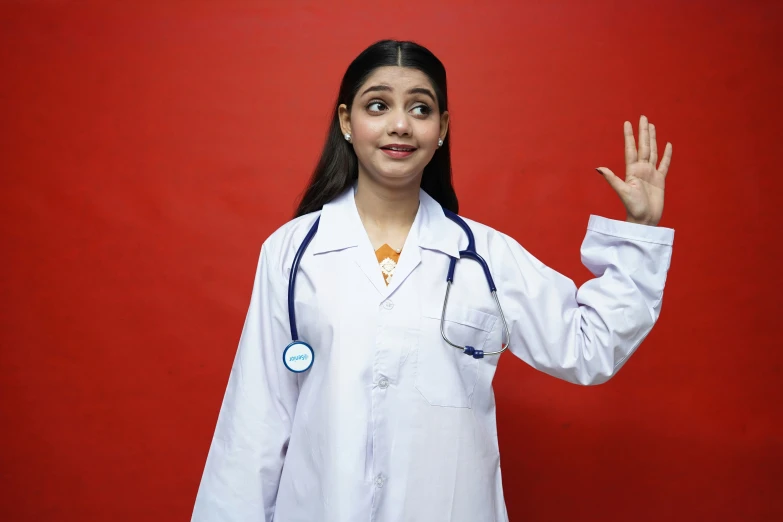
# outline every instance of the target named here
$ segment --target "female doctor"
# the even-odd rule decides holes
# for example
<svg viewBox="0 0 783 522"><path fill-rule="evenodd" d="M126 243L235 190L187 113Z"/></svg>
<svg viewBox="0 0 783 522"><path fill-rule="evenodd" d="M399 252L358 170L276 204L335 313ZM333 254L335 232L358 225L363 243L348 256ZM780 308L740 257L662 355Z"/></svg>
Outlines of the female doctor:
<svg viewBox="0 0 783 522"><path fill-rule="evenodd" d="M362 52L350 65L344 75L325 148L294 219L273 233L262 246L249 309L195 504L192 521L361 522L478 522L507 520L501 481L492 381L501 352L507 350L540 371L582 385L603 383L616 373L649 332L658 317L672 250L673 230L656 227L662 212L665 179L673 151L668 143L659 164L654 126L640 117L637 148L631 123L624 123L626 171L623 181L606 168L598 169L627 209L627 222L590 216L581 259L595 277L577 289L571 280L546 267L509 236L477 222L457 217L458 201L451 180L446 74L442 63L425 48L410 42L380 41ZM447 281L452 260L458 260L451 285Z"/></svg>

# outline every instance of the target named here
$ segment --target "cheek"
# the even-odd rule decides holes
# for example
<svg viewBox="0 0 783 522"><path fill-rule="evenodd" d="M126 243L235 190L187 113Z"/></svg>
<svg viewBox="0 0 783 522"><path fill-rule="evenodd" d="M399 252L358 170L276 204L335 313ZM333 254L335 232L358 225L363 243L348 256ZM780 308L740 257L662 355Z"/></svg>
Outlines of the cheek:
<svg viewBox="0 0 783 522"><path fill-rule="evenodd" d="M436 121L435 123L431 122L426 122L420 130L419 135L421 139L430 142L437 142L440 134L440 127L439 122Z"/></svg>
<svg viewBox="0 0 783 522"><path fill-rule="evenodd" d="M353 119L352 122L352 132L355 144L359 144L367 142L376 143L383 134L384 130L384 127L382 118L369 118L365 116Z"/></svg>

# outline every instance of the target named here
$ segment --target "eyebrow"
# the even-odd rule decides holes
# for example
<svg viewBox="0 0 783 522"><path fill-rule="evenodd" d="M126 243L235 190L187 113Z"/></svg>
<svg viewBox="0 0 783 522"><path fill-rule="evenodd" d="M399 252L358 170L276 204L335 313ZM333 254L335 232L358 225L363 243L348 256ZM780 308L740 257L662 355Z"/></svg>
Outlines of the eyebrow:
<svg viewBox="0 0 783 522"><path fill-rule="evenodd" d="M430 97L434 103L436 99L432 91L426 88L417 87L407 90L408 94L422 94ZM376 85L370 87L363 92L362 95L363 96L368 93L373 92L392 92L393 90L390 86L386 85Z"/></svg>

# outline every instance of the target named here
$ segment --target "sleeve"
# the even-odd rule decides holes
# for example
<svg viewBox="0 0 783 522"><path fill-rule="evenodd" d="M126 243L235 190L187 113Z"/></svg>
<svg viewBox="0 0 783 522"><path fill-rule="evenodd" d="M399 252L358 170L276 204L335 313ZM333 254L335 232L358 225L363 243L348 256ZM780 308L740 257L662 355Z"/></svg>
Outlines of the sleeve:
<svg viewBox="0 0 783 522"><path fill-rule="evenodd" d="M500 234L501 240L489 248L501 265L495 269L502 275L498 287L499 298L511 331L511 352L535 368L566 381L586 385L603 383L615 374L650 332L660 313L664 287L671 259L674 230L641 225L591 216L581 250L582 262L595 277L577 289L573 281L542 264L509 236Z"/></svg>
<svg viewBox="0 0 783 522"><path fill-rule="evenodd" d="M282 362L282 352L289 342L286 284L281 273L272 269L266 244L262 249L255 278L251 300L198 492L192 517L192 522L271 521L298 396L297 377L285 368Z"/></svg>

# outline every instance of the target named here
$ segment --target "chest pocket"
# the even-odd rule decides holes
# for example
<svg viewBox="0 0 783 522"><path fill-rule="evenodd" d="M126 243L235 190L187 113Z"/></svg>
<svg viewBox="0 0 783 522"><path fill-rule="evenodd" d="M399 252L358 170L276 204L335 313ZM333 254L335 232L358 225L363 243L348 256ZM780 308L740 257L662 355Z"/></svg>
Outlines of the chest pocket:
<svg viewBox="0 0 783 522"><path fill-rule="evenodd" d="M446 343L441 336L441 309L433 310L425 309L422 313L417 354L416 388L430 405L446 407L469 408L478 378L478 371L481 361L466 355L460 350ZM496 322L496 318L487 313L449 303L443 329L451 342L462 346L469 345L477 349L485 350L485 344Z"/></svg>

